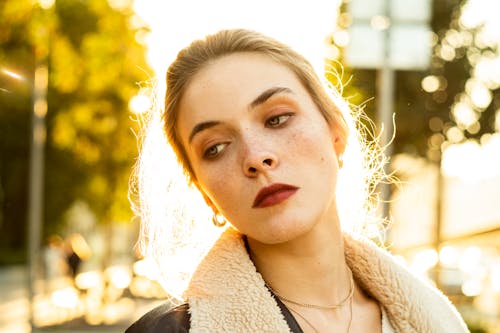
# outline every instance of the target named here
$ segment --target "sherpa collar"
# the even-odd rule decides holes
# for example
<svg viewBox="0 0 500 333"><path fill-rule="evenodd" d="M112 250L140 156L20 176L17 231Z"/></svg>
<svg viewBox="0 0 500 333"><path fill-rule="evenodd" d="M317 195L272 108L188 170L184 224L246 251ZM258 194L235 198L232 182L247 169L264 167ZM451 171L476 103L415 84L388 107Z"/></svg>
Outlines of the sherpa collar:
<svg viewBox="0 0 500 333"><path fill-rule="evenodd" d="M191 318L191 332L229 332L233 333L244 332L291 332L277 304L266 286L262 277L257 271L246 250L241 234L230 227L221 236L198 267L184 295L189 303ZM468 332L464 322L446 297L440 292L426 283L417 279L404 268L395 262L392 256L368 240L344 235L344 241L346 260L360 286L375 298L385 309L390 321L396 332L417 333Z"/></svg>

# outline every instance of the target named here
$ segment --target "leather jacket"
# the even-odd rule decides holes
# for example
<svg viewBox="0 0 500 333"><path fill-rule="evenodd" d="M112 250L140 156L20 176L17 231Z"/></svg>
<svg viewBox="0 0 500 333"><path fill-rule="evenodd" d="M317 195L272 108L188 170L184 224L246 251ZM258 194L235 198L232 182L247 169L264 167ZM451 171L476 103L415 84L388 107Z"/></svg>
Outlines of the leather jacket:
<svg viewBox="0 0 500 333"><path fill-rule="evenodd" d="M165 303L150 311L129 327L124 333L188 333L190 329L190 320L189 305L186 303L173 307L169 303ZM289 327L291 333L304 333L293 316L284 304L274 295L273 296L281 310L281 312Z"/></svg>

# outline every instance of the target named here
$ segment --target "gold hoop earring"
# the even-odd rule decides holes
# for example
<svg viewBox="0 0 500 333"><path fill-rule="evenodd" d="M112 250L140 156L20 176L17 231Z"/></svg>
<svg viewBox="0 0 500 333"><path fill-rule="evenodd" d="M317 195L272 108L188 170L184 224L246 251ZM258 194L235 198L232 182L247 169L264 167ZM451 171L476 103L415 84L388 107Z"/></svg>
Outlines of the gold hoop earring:
<svg viewBox="0 0 500 333"><path fill-rule="evenodd" d="M222 227L226 224L226 220L225 220L224 216L218 213L214 213L213 217L212 215L212 220L213 224L217 227Z"/></svg>

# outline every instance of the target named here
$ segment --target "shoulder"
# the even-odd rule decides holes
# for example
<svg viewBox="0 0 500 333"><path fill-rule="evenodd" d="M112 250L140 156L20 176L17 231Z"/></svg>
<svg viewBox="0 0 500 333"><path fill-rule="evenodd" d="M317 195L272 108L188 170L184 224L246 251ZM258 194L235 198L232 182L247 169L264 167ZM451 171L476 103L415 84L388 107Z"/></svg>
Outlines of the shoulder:
<svg viewBox="0 0 500 333"><path fill-rule="evenodd" d="M185 333L189 332L190 326L190 322L189 305L186 303L173 308L167 302L155 308L147 313L129 327L124 333Z"/></svg>

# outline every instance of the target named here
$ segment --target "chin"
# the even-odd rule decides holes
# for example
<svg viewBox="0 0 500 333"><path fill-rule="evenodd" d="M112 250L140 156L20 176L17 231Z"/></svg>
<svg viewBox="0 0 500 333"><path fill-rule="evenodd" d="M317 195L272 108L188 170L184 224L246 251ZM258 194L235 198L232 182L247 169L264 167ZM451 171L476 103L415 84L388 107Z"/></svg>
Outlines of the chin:
<svg viewBox="0 0 500 333"><path fill-rule="evenodd" d="M259 242L271 245L283 243L287 242L292 241L305 235L313 229L314 225L313 223L304 223L304 220L297 220L296 218L286 222L280 221L275 225L268 225L266 229L262 233L260 239L255 239L259 241Z"/></svg>

